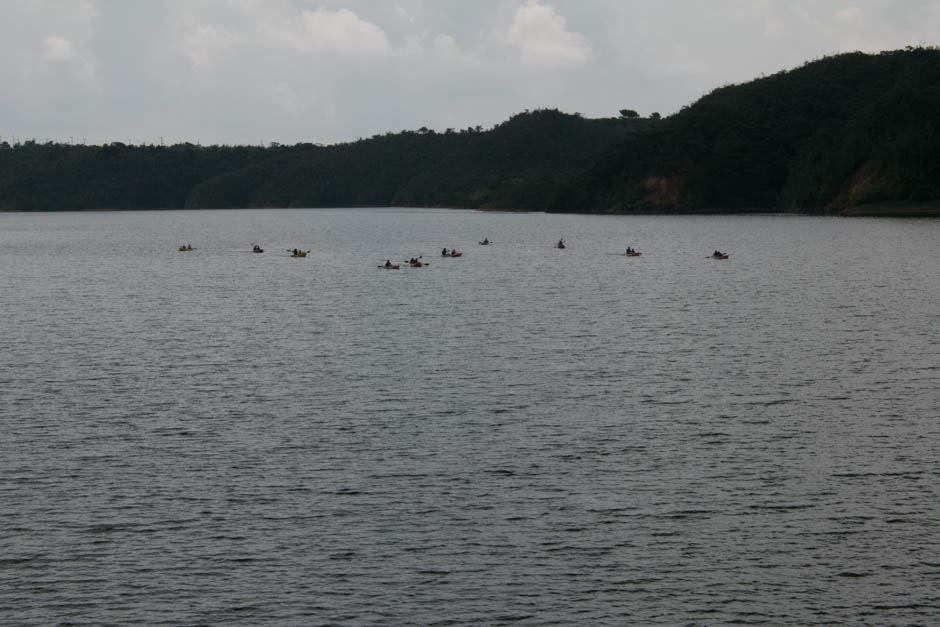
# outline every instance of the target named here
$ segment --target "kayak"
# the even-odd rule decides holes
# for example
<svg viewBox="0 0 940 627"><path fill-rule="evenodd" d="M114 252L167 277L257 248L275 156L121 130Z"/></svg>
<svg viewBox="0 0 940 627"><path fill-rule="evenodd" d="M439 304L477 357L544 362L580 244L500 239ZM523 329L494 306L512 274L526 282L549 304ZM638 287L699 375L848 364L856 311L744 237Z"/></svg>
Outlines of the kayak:
<svg viewBox="0 0 940 627"><path fill-rule="evenodd" d="M396 270L400 269L400 265L393 265L389 266L383 265L379 265L378 268L381 269L392 270Z"/></svg>
<svg viewBox="0 0 940 627"><path fill-rule="evenodd" d="M629 252L631 253L626 253L626 256L636 257L642 255L642 253L638 252Z"/></svg>
<svg viewBox="0 0 940 627"><path fill-rule="evenodd" d="M410 267L415 268L420 268L425 265L427 265L420 262L417 262L413 263L409 263Z"/></svg>
<svg viewBox="0 0 940 627"><path fill-rule="evenodd" d="M190 247L181 247L180 246L179 251L184 252L196 250L194 248Z"/></svg>
<svg viewBox="0 0 940 627"><path fill-rule="evenodd" d="M566 247L564 243L559 242L555 247L559 249L565 249Z"/></svg>
<svg viewBox="0 0 940 627"><path fill-rule="evenodd" d="M480 246L481 245L488 245L492 242L487 241L489 240L479 241Z"/></svg>
<svg viewBox="0 0 940 627"><path fill-rule="evenodd" d="M293 253L292 252L291 257L298 258L303 258L307 256L307 251L300 251L297 253Z"/></svg>
<svg viewBox="0 0 940 627"><path fill-rule="evenodd" d="M720 260L725 260L729 259L729 254L723 254L719 255L714 255L710 256L711 259Z"/></svg>
<svg viewBox="0 0 940 627"><path fill-rule="evenodd" d="M455 253L450 253L442 254L442 256L447 257L458 257L462 256L463 252L459 252Z"/></svg>

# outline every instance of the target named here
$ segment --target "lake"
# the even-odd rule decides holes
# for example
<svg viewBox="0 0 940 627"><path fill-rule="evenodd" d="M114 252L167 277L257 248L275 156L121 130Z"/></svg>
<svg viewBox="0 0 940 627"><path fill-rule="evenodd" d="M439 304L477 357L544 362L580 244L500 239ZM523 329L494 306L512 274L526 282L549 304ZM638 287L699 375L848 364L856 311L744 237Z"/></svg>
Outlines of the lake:
<svg viewBox="0 0 940 627"><path fill-rule="evenodd" d="M940 618L940 220L782 216L586 216L420 209L0 213L0 623L12 625L474 625L937 624ZM421 256L428 266L381 271L377 265ZM441 258L443 247L465 251L461 258ZM715 248L731 254L725 262L706 258ZM293 247L312 251L305 259L290 258Z"/></svg>

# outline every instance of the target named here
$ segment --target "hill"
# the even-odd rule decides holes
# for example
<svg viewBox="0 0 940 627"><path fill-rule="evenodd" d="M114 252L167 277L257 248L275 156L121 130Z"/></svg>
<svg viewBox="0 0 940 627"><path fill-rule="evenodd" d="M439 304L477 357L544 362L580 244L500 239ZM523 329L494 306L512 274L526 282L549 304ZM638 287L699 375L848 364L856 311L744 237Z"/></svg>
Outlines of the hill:
<svg viewBox="0 0 940 627"><path fill-rule="evenodd" d="M910 48L876 55L853 53L830 57L744 84L719 88L647 132L631 137L597 159L590 167L562 186L549 204L550 211L652 212L659 213L770 211L870 213L934 211L940 202L940 49Z"/></svg>
<svg viewBox="0 0 940 627"><path fill-rule="evenodd" d="M424 128L330 146L307 144L268 147L175 145L171 146L130 146L119 143L97 146L26 142L18 145L0 144L0 209L17 210L368 206L446 206L450 207L544 209L558 181L574 176L606 149L653 124L652 120L624 118L592 119L548 109L521 113L489 130L476 128L440 133Z"/></svg>
<svg viewBox="0 0 940 627"><path fill-rule="evenodd" d="M590 119L549 109L520 113L491 129L406 130L328 147L307 143L290 146L130 146L119 143L100 146L0 142L0 210L51 210L262 207L421 206L539 210L563 212L670 213L781 211L827 213L940 215L940 49L910 48L873 55L854 53L832 56L744 84L720 87L671 117L643 119L626 109L619 118Z"/></svg>

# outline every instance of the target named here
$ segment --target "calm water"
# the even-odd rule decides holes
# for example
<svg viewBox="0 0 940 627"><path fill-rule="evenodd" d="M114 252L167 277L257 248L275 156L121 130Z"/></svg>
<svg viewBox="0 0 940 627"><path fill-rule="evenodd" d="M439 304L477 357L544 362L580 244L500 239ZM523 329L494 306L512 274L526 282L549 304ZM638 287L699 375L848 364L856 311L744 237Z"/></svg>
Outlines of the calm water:
<svg viewBox="0 0 940 627"><path fill-rule="evenodd" d="M938 624L940 616L940 221L782 217L589 217L432 210L311 210L0 215L0 623L7 625L396 625L491 625ZM377 264L421 255L430 266L381 271ZM731 252L729 262L704 259L715 248ZM439 257L444 246L465 250L459 260ZM637 259L616 255L629 244L645 253ZM293 247L313 250L307 259L288 258ZM570 248L552 249L560 236Z"/></svg>

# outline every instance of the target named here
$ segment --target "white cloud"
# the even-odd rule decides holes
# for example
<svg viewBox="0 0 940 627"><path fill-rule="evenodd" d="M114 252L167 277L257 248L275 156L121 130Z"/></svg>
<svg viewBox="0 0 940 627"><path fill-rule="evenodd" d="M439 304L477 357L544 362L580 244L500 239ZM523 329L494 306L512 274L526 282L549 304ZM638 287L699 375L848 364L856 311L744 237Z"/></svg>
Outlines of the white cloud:
<svg viewBox="0 0 940 627"><path fill-rule="evenodd" d="M580 65L590 60L592 53L591 48L582 35L568 31L565 18L555 13L553 7L541 5L537 0L527 0L526 4L519 6L505 35L505 41L519 49L523 65L531 67L554 68L562 68Z"/></svg>
<svg viewBox="0 0 940 627"><path fill-rule="evenodd" d="M45 59L58 61L74 59L77 55L70 40L64 37L58 36L47 36L42 41L43 55Z"/></svg>
<svg viewBox="0 0 940 627"><path fill-rule="evenodd" d="M94 64L84 55L79 51L70 39L62 36L46 36L41 40L42 53L41 58L46 61L67 66L74 77L84 80L93 77L95 70Z"/></svg>
<svg viewBox="0 0 940 627"><path fill-rule="evenodd" d="M347 9L341 9L334 11L321 7L313 11L307 10L302 12L303 31L300 37L294 39L294 44L301 50L320 52L333 52L362 55L384 55L389 53L391 49L386 33L376 24L363 20L355 13Z"/></svg>

